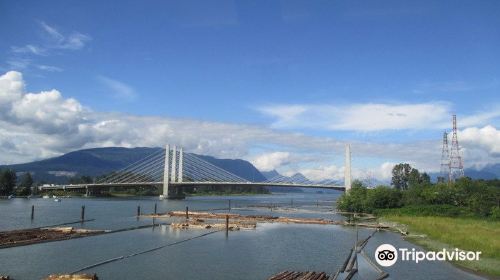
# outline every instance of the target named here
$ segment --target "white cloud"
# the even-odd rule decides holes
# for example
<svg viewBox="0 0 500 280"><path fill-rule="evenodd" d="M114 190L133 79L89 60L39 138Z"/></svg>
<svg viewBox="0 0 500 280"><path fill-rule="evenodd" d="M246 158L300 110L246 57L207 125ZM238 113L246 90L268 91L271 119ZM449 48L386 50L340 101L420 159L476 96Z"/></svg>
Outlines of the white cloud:
<svg viewBox="0 0 500 280"><path fill-rule="evenodd" d="M113 79L103 76L97 76L98 80L105 85L108 89L112 91L114 97L118 99L123 100L124 99L128 101L132 101L136 99L137 95L134 89L130 86L124 83L117 80Z"/></svg>
<svg viewBox="0 0 500 280"><path fill-rule="evenodd" d="M11 69L20 70L26 69L31 63L32 62L31 59L21 58L15 58L7 60L7 63Z"/></svg>
<svg viewBox="0 0 500 280"><path fill-rule="evenodd" d="M413 130L435 128L445 128L449 127L451 112L450 104L443 102L435 102L433 103L405 104L390 104L374 103L343 105L286 105L264 106L257 110L276 119L272 125L277 128L310 128L326 130L358 131L365 132L406 129ZM488 112L463 117L462 124L469 126L474 125L480 125L500 116L500 110L495 109Z"/></svg>
<svg viewBox="0 0 500 280"><path fill-rule="evenodd" d="M46 49L35 45L29 44L26 45L22 47L17 47L15 46L11 47L12 51L15 53L27 53L37 55L46 55Z"/></svg>
<svg viewBox="0 0 500 280"><path fill-rule="evenodd" d="M288 152L270 152L272 153L267 153L261 154L255 157L251 160L252 164L258 169L262 171L270 171L287 164L290 162L290 153Z"/></svg>
<svg viewBox="0 0 500 280"><path fill-rule="evenodd" d="M296 167L284 172L284 176L292 176L293 174L300 173L309 179L315 181L329 180L332 179L342 182L344 181L344 175L345 167L332 164L330 165L322 165L315 167ZM389 183L392 176L392 169L396 163L389 162L385 162L378 166L371 168L364 168L353 166L351 172L353 179L357 179L373 185L375 183L370 181L374 179L382 182Z"/></svg>
<svg viewBox="0 0 500 280"><path fill-rule="evenodd" d="M41 70L47 71L50 72L60 72L65 71L62 68L54 66L46 65L37 65L36 67Z"/></svg>
<svg viewBox="0 0 500 280"><path fill-rule="evenodd" d="M50 38L48 45L49 48L59 49L78 50L83 48L87 42L88 42L92 39L90 36L77 32L73 32L67 35L65 35L60 32L54 27L42 21L40 24L42 28Z"/></svg>
<svg viewBox="0 0 500 280"><path fill-rule="evenodd" d="M25 85L24 84L23 78L21 73L14 71L10 71L5 74L0 76L0 112L5 112L5 106L9 105L16 100L20 99L24 90Z"/></svg>
<svg viewBox="0 0 500 280"><path fill-rule="evenodd" d="M278 131L262 126L147 116L139 116L117 113L96 112L81 105L77 100L65 97L56 89L34 93L27 92L21 73L12 71L0 76L0 163L16 163L54 156L71 151L84 148L112 146L134 147L139 146L163 146L167 143L183 146L186 151L210 155L223 158L245 158L255 162L258 167L265 169L277 168L281 171L301 171L312 179L327 178L343 178L342 166L332 166L332 160L343 160L345 142L327 137L317 137L296 133ZM420 169L428 171L439 170L441 139L438 134L434 140L400 143L351 142L353 157L353 175L363 177L363 159L369 158L373 162L410 162ZM498 155L498 129L486 126L482 128L467 128L459 132L459 140L464 149L465 166L500 162ZM384 178L388 176L389 164L371 170L376 178ZM275 147L266 149L257 157L249 151L262 147Z"/></svg>
<svg viewBox="0 0 500 280"><path fill-rule="evenodd" d="M489 125L482 128L478 128L474 127L467 128L459 132L461 142L465 147L469 147L478 146L486 150L491 154L500 156L500 130L497 130L494 126Z"/></svg>
<svg viewBox="0 0 500 280"><path fill-rule="evenodd" d="M318 181L332 179L343 181L344 179L344 167L339 167L335 165L324 165L316 167L294 168L283 173L286 176L292 176L297 173L301 173L303 175L307 178L313 181Z"/></svg>

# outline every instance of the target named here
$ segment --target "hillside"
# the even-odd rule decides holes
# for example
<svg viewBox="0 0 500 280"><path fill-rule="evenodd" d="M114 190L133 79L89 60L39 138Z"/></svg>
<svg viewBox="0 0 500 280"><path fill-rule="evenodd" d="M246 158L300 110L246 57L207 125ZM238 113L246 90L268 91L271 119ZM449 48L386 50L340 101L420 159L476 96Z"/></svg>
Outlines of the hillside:
<svg viewBox="0 0 500 280"><path fill-rule="evenodd" d="M74 151L61 156L28 163L0 166L0 168L10 168L18 172L31 172L36 181L42 181L50 183L63 183L68 181L71 177L84 175L92 177L108 173L115 170L118 170L155 152L161 148L149 148L145 147L133 148L110 147L106 148L97 148ZM228 171L245 179L253 181L264 181L265 177L250 163L244 160L238 159L218 159L213 157L197 155L202 159Z"/></svg>

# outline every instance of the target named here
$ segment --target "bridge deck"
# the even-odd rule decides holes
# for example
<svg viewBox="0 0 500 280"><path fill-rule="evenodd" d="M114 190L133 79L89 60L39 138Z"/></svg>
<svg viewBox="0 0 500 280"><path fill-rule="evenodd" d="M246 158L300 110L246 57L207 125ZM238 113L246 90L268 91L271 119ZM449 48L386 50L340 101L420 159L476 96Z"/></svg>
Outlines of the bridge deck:
<svg viewBox="0 0 500 280"><path fill-rule="evenodd" d="M195 186L247 186L276 187L289 187L304 188L327 189L345 191L345 187L341 186L314 184L286 183L260 182L212 182L170 182L168 186L179 188ZM125 183L102 183L80 184L57 185L45 186L40 187L44 190L53 190L76 189L97 188L120 187L142 187L163 186L163 182L130 182Z"/></svg>

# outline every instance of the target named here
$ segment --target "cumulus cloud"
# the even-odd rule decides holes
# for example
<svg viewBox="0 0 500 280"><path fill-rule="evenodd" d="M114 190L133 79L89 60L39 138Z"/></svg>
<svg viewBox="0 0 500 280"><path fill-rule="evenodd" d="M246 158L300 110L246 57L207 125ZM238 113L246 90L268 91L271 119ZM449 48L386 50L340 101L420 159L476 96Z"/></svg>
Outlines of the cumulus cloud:
<svg viewBox="0 0 500 280"><path fill-rule="evenodd" d="M341 105L280 105L264 106L257 109L264 114L274 118L273 126L277 128L310 128L328 130L355 131L368 132L388 130L410 129L413 130L435 128L445 128L449 127L451 108L450 104L443 102L435 102L431 103L407 104L390 104L376 103ZM464 117L462 123L467 126L484 124L488 121L500 117L500 110L495 109L489 112Z"/></svg>
<svg viewBox="0 0 500 280"><path fill-rule="evenodd" d="M314 180L326 178L343 178L343 167L339 165L335 166L330 163L336 160L343 160L345 142L328 137L320 137L276 130L263 126L214 122L196 120L134 115L118 113L97 112L85 107L76 100L64 97L62 93L55 89L35 93L27 91L21 73L12 71L0 76L0 164L17 163L50 157L78 149L111 146L134 147L140 146L161 147L168 143L174 144L184 147L186 151L210 155L222 158L244 158L250 160L263 170L277 169L281 171L300 172ZM441 140L438 135L435 140L419 141L404 143L384 143L351 141L354 177L365 176L362 159L367 158L388 163L371 171L376 178L387 178L391 167L389 162L410 162L418 168L428 171L439 170ZM500 162L498 141L498 130L490 125L480 128L470 127L459 132L459 139L463 147L466 166ZM256 148L265 150L259 155L249 153Z"/></svg>
<svg viewBox="0 0 500 280"><path fill-rule="evenodd" d="M255 157L251 160L252 164L258 169L262 171L270 171L287 164L290 162L290 153L288 152L270 152L272 153L267 153L261 154Z"/></svg>

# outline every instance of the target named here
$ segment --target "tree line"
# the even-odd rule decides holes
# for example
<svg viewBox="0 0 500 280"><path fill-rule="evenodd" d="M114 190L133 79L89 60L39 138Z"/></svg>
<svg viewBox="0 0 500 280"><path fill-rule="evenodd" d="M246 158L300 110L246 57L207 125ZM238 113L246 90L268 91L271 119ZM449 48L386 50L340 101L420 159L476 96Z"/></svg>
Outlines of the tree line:
<svg viewBox="0 0 500 280"><path fill-rule="evenodd" d="M0 196L8 196L13 194L22 195L30 195L34 189L32 189L34 182L32 176L29 172L24 173L19 179L16 173L13 169L3 169L5 170L0 169Z"/></svg>
<svg viewBox="0 0 500 280"><path fill-rule="evenodd" d="M461 178L453 182L444 182L432 183L428 174L420 172L406 163L402 163L395 166L392 171L391 186L379 186L369 189L359 181L354 181L351 190L343 194L337 201L337 208L342 211L374 213L381 212L385 209L392 209L396 208L407 214L450 216L474 216L500 218L500 180L476 180L466 177Z"/></svg>

